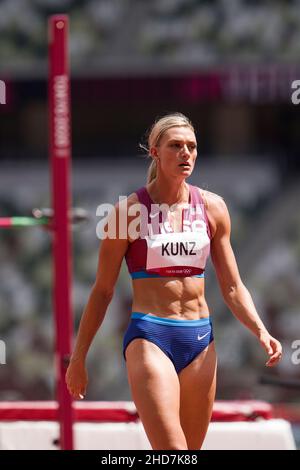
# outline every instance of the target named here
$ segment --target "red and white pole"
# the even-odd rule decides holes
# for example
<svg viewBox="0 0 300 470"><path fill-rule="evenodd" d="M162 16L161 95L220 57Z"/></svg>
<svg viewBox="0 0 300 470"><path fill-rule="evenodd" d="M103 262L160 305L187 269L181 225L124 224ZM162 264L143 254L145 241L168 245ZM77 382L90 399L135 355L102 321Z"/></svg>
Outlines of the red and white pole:
<svg viewBox="0 0 300 470"><path fill-rule="evenodd" d="M72 260L70 216L71 201L70 180L71 155L70 96L69 62L68 55L68 31L69 27L67 15L54 15L49 18L49 108L50 128L49 141L52 193L52 202L54 211L53 220L54 295L55 325L56 341L55 350L57 379L56 384L56 391L59 410L60 432L60 449L69 450L73 448L73 420L72 399L66 387L65 380L65 374L71 352L72 324L71 289Z"/></svg>

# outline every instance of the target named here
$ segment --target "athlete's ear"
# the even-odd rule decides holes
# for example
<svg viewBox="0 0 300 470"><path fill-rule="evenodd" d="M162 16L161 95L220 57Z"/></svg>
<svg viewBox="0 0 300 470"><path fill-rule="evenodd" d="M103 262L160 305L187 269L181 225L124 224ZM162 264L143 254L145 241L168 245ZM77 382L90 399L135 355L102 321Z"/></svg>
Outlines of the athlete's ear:
<svg viewBox="0 0 300 470"><path fill-rule="evenodd" d="M157 157L158 155L158 153L156 147L151 147L150 149L150 153L152 157Z"/></svg>

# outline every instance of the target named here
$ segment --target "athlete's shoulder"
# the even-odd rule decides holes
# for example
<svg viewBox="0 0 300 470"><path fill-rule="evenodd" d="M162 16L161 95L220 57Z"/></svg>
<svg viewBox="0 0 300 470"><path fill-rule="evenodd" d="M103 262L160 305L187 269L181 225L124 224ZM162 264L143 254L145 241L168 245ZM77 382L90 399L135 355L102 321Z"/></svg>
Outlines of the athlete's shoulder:
<svg viewBox="0 0 300 470"><path fill-rule="evenodd" d="M115 209L123 212L126 208L126 210L130 208L132 205L140 203L136 192L134 192L123 198L122 199L115 203Z"/></svg>
<svg viewBox="0 0 300 470"><path fill-rule="evenodd" d="M139 203L139 199L137 193L135 192L133 192L127 196L127 203L129 206L134 204Z"/></svg>
<svg viewBox="0 0 300 470"><path fill-rule="evenodd" d="M218 194L212 192L201 188L198 188L201 194L206 210L207 215L209 222L211 233L213 238L216 233L217 229L220 227L227 231L230 230L230 217L227 206L225 202L223 197Z"/></svg>
<svg viewBox="0 0 300 470"><path fill-rule="evenodd" d="M140 202L136 192L133 192L116 203L114 208L117 219L127 220L127 224L134 220L138 220L140 216Z"/></svg>
<svg viewBox="0 0 300 470"><path fill-rule="evenodd" d="M220 195L204 189L199 187L197 187L197 188L200 193L205 205L206 209L211 210L223 210L226 208L226 204L223 197Z"/></svg>

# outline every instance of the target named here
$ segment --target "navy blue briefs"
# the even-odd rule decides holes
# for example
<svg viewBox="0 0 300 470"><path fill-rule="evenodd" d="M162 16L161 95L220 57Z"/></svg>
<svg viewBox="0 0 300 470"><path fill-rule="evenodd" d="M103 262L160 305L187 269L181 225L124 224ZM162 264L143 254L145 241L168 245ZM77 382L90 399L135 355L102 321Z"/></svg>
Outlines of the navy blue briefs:
<svg viewBox="0 0 300 470"><path fill-rule="evenodd" d="M148 314L137 312L133 312L131 316L131 320L124 336L123 345L123 352L124 358L126 361L125 353L126 349L130 342L136 338L143 338L155 344L169 357L178 373L195 359L213 340L213 334L211 320L207 317L197 320L182 320L162 318Z"/></svg>

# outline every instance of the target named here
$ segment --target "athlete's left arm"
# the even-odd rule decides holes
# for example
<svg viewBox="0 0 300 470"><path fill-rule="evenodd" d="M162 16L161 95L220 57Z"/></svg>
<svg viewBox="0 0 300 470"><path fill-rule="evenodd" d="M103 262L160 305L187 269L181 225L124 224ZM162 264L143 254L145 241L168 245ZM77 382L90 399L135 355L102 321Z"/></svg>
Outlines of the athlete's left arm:
<svg viewBox="0 0 300 470"><path fill-rule="evenodd" d="M271 336L260 318L257 312L251 296L248 290L241 279L236 261L232 248L230 240L231 225L229 213L226 205L223 199L216 195L212 195L209 199L209 206L208 215L214 229L214 233L211 242L211 253L212 259L223 296L225 302L237 319L253 332L258 338L261 344L269 355L269 359L266 363L267 366L273 366L281 360L282 352L282 348L280 342Z"/></svg>

